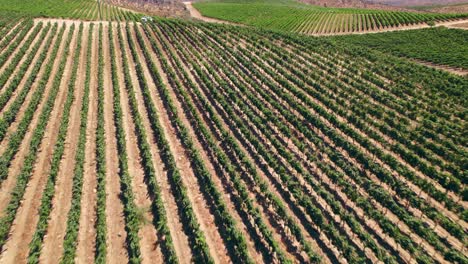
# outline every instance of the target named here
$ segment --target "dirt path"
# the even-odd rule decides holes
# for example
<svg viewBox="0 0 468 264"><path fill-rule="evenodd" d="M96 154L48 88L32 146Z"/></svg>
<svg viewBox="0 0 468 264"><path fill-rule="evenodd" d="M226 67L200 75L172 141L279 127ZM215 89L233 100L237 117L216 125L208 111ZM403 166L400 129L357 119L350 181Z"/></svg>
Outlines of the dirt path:
<svg viewBox="0 0 468 264"><path fill-rule="evenodd" d="M108 36L108 27L106 24L103 31L104 69L104 107L106 142L106 165L107 170L106 177L106 195L107 193L106 206L107 244L107 260L111 263L126 263L128 259L126 247L126 242L125 222L123 214L123 206L119 197L121 192L119 174L117 145L113 114L113 96L111 76Z"/></svg>
<svg viewBox="0 0 468 264"><path fill-rule="evenodd" d="M460 22L462 23L452 24L447 26L447 27L452 28L467 30L468 30L468 22Z"/></svg>
<svg viewBox="0 0 468 264"><path fill-rule="evenodd" d="M16 183L16 177L20 171L24 160L27 153L34 129L37 125L39 117L39 111L36 111L35 115L30 123L29 128L16 154L9 167L8 176L2 184L0 190L0 213L1 215L8 204L10 198L10 194ZM47 60L42 67L38 75L35 83L31 89L34 90L38 85L38 80L42 79L45 69L45 65L49 63L53 63L52 71L49 79L50 81L57 71L59 61L64 49L65 36L63 36L56 58L52 62L50 56L54 45L52 45L47 49L48 56ZM42 108L50 91L50 85L46 85L41 101L38 106L38 110ZM18 116L22 116L28 105L23 105L18 115ZM55 37L53 42L57 43L57 37ZM20 123L19 119L16 123ZM7 139L3 140L7 142Z"/></svg>
<svg viewBox="0 0 468 264"><path fill-rule="evenodd" d="M98 45L98 38L96 26L93 30L91 57L91 71L89 101L87 135L86 139L85 156L83 178L83 185L81 203L81 212L76 257L76 262L84 264L94 262L95 243L96 229L95 231L96 211L96 188L97 184L96 173L96 136L95 132L97 127L97 85Z"/></svg>
<svg viewBox="0 0 468 264"><path fill-rule="evenodd" d="M444 71L460 76L465 76L468 74L468 70L459 68L454 68L450 66L443 65L431 63L432 62L428 62L421 60L413 59L409 59L410 61L432 68Z"/></svg>
<svg viewBox="0 0 468 264"><path fill-rule="evenodd" d="M192 2L183 2L183 3L189 12L191 17L195 19L204 21L205 22L216 23L223 24L240 25L235 23L218 19L206 17L201 14L194 6L193 8Z"/></svg>
<svg viewBox="0 0 468 264"><path fill-rule="evenodd" d="M412 30L430 28L432 27L425 23L419 23L421 24L403 26L397 27L381 28L377 30L371 30L355 32L345 32L325 33L321 33L309 34L307 35L321 36L325 36L348 35L358 35L376 33L388 32L399 31ZM447 27L451 27L454 25L461 23L468 23L468 19L465 19L461 20L453 21L437 22L435 26L438 27L443 26Z"/></svg>
<svg viewBox="0 0 468 264"><path fill-rule="evenodd" d="M140 162L140 153L138 147L137 137L135 133L130 107L127 99L128 95L125 88L124 75L122 67L123 64L121 59L122 51L120 48L116 48L116 65L117 63L118 80L120 84L123 120L127 142L126 143L128 159L129 172L132 177L132 184L135 197L135 204L139 209L144 211L145 222L141 226L139 231L140 245L143 263L163 263L161 248L159 245L156 230L153 224L153 216L150 212L151 206L151 202L144 179L144 172ZM114 46L119 47L116 34L113 35ZM138 79L133 79L132 82L135 89L138 89ZM127 49L124 56L130 57L130 55ZM115 27L113 32L117 32L117 28Z"/></svg>
<svg viewBox="0 0 468 264"><path fill-rule="evenodd" d="M56 181L55 194L52 202L53 206L49 218L47 234L43 242L43 247L41 256L41 260L45 263L58 263L63 253L63 241L65 236L68 214L71 205L71 201L73 180L73 173L75 165L75 155L77 147L80 129L80 115L83 92L86 62L86 58L88 26L84 26L81 40L76 40L82 42L79 60L79 66L75 83L74 101L71 107L70 114L70 121L65 142L65 148Z"/></svg>
<svg viewBox="0 0 468 264"><path fill-rule="evenodd" d="M51 162L50 158L54 150L54 146L58 136L57 133L63 112L63 108L67 93L67 89L59 89L57 97L55 101L54 108L49 119L50 121L47 125L45 134L42 140L36 161L34 170L32 174L25 192L22 203L18 210L10 232L10 238L6 244L2 262L9 263L15 263L24 262L27 258L29 250L28 245L35 231L37 221L39 217L38 212L41 202L42 192L47 181L49 174ZM60 85L62 87L66 87L70 79L71 73L72 60L68 60L66 64ZM77 30L75 30L73 38L69 46L74 47L76 44L76 40ZM67 56L73 56L74 52L72 48ZM66 40L70 28L67 28L65 38ZM52 85L52 81L47 85Z"/></svg>

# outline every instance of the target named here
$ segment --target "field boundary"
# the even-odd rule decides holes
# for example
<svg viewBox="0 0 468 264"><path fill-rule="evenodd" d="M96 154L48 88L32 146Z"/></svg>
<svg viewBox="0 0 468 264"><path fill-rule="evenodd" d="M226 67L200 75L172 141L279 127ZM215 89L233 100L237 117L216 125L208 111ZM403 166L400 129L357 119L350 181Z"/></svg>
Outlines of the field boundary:
<svg viewBox="0 0 468 264"><path fill-rule="evenodd" d="M468 70L460 69L462 68L457 68L445 65L439 64L437 64L421 60L408 58L407 59L415 63L428 67L444 71L449 72L456 75L460 76L464 76L468 75Z"/></svg>

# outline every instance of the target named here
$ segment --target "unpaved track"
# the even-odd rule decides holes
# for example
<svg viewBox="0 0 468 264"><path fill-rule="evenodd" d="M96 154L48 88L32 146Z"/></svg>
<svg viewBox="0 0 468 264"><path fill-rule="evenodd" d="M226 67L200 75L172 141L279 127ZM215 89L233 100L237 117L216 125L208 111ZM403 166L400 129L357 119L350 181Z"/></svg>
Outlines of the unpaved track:
<svg viewBox="0 0 468 264"><path fill-rule="evenodd" d="M412 59L408 59L410 60L415 63L416 63L432 68L448 72L459 76L463 76L468 75L468 70L459 68L454 68L449 66L437 64L420 60Z"/></svg>
<svg viewBox="0 0 468 264"><path fill-rule="evenodd" d="M79 61L79 67L77 73L77 78L75 82L74 101L71 107L69 125L65 142L65 148L62 159L60 168L56 179L55 194L52 203L53 207L49 217L49 221L47 235L44 239L41 259L43 263L58 263L63 253L63 242L65 235L68 213L70 209L72 192L73 178L73 173L75 165L75 156L80 130L80 112L84 89L83 91L85 74L88 26L84 26L81 40L76 40L82 42Z"/></svg>
<svg viewBox="0 0 468 264"><path fill-rule="evenodd" d="M206 17L201 14L194 6L193 8L192 2L183 2L183 3L189 12L191 17L195 19L201 20L206 22L224 24L230 24L234 25L235 23L218 19Z"/></svg>
<svg viewBox="0 0 468 264"><path fill-rule="evenodd" d="M19 208L12 226L10 238L5 245L6 250L2 258L5 263L17 263L26 261L29 249L28 245L35 231L36 224L39 217L38 212L41 202L42 192L48 177L51 163L50 158L54 150L54 146L58 136L56 132L58 129L63 112L63 107L66 99L67 89L59 89L57 97L55 101L54 108L52 112L39 150L34 169L25 192L22 203ZM72 60L68 60L61 80L60 86L65 87L68 83L71 73ZM70 44L73 48L76 44L76 40L77 30L75 30L73 39ZM75 50L71 49L69 56L73 56ZM69 27L65 33L68 35Z"/></svg>
<svg viewBox="0 0 468 264"><path fill-rule="evenodd" d="M113 111L113 94L111 76L109 48L108 33L108 27L106 24L103 28L103 42L104 64L104 110L106 141L106 192L107 196L106 201L106 214L107 236L106 240L107 244L107 260L111 263L127 263L128 259L126 247L126 241L125 222L123 212L123 206L119 196L121 192L119 174L118 156Z"/></svg>
<svg viewBox="0 0 468 264"><path fill-rule="evenodd" d="M83 182L81 204L81 212L76 257L76 262L85 264L94 262L95 243L96 229L95 231L96 211L96 189L97 185L96 170L96 144L97 114L97 89L98 41L98 36L96 26L93 29L91 57L91 70L88 117L88 122L86 134L85 156L83 178Z"/></svg>
<svg viewBox="0 0 468 264"><path fill-rule="evenodd" d="M0 213L1 215L8 204L10 198L10 194L16 183L16 177L20 171L31 141L34 129L37 125L39 117L39 111L36 111L35 115L32 120L27 132L9 168L8 176L2 184L0 190ZM53 69L49 78L49 82L50 83L58 68L58 64L63 52L65 40L65 34L60 45L59 50L55 59L52 63L54 63ZM36 88L40 79L41 79L44 73L45 66L50 60L50 54L53 48L52 44L48 51L48 57L47 62L44 63L34 85L31 89ZM49 84L45 87L43 97L39 105L37 109L41 109L45 103L50 91L51 85ZM23 106L17 118L21 118L27 106ZM58 40L55 36L54 43ZM7 141L6 137L3 141ZM16 123L20 122L17 119Z"/></svg>
<svg viewBox="0 0 468 264"><path fill-rule="evenodd" d="M185 186L187 186L187 194L193 206L194 212L200 225L200 229L205 234L206 242L210 249L210 253L216 263L226 263L229 259L224 243L218 231L214 220L214 216L210 213L209 206L205 200L203 194L201 193L197 178L196 178L189 159L182 144L177 137L178 134L172 126L167 112L160 97L153 92L157 92L156 86L153 82L146 63L142 63L143 69L152 97L153 102L158 110L163 128L171 149L173 153L178 167L182 176L182 181ZM139 57L141 63L144 59L141 49L137 49L139 52ZM167 79L166 75L160 73L162 78ZM136 39L133 40L136 44Z"/></svg>
<svg viewBox="0 0 468 264"><path fill-rule="evenodd" d="M468 30L468 22L466 21L464 22L462 22L458 23L449 25L446 27L453 28L467 30Z"/></svg>
<svg viewBox="0 0 468 264"><path fill-rule="evenodd" d="M377 30L372 30L353 32L343 32L325 33L321 33L309 34L307 35L320 36L324 36L347 35L358 35L376 33L388 32L399 31L412 30L430 28L432 27L425 23L420 23L420 24L395 27L381 28ZM454 25L461 23L468 23L468 19L462 19L464 20L449 21L441 22L437 22L435 26L438 27L442 26L447 27L451 27Z"/></svg>
<svg viewBox="0 0 468 264"><path fill-rule="evenodd" d="M151 206L151 202L144 179L144 172L140 162L140 153L138 147L137 137L135 133L130 107L127 99L128 95L125 88L124 75L122 64L121 56L131 56L127 50L123 55L119 45L116 34L113 38L117 59L116 61L118 78L121 96L123 121L126 137L126 146L128 158L129 173L132 177L132 187L135 197L135 204L139 209L144 211L145 222L141 226L139 231L140 245L143 263L163 263L161 248L159 245L156 230L153 224L153 216L150 212ZM134 79L132 81L134 88L138 90L138 80ZM118 29L115 27L113 32L117 32Z"/></svg>

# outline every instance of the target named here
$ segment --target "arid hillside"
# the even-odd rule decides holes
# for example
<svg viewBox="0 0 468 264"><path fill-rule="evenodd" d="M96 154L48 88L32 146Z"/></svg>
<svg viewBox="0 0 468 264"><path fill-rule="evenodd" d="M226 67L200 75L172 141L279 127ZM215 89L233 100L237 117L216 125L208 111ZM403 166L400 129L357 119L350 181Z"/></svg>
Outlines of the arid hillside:
<svg viewBox="0 0 468 264"><path fill-rule="evenodd" d="M326 7L331 7L354 8L360 8L375 9L384 10L405 11L409 10L401 7L393 6L385 4L375 3L379 1L365 0L299 0L302 2L308 4L321 6Z"/></svg>
<svg viewBox="0 0 468 264"><path fill-rule="evenodd" d="M430 5L442 5L460 3L468 2L467 0L368 0L368 2L372 2L380 4L384 4L398 6L411 6Z"/></svg>
<svg viewBox="0 0 468 264"><path fill-rule="evenodd" d="M105 0L110 4L126 8L129 8L136 11L143 12L148 14L161 16L168 17L187 17L188 13L182 1L176 0Z"/></svg>
<svg viewBox="0 0 468 264"><path fill-rule="evenodd" d="M468 3L464 3L466 4L458 4L442 6L435 6L431 8L427 9L425 9L425 11L439 13L463 13L468 13Z"/></svg>

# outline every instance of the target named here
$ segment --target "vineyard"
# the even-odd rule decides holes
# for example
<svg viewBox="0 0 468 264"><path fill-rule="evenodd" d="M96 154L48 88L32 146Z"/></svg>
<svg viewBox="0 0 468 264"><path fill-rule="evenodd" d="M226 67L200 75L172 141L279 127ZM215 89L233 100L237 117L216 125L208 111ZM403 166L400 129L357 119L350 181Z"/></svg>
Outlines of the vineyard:
<svg viewBox="0 0 468 264"><path fill-rule="evenodd" d="M94 22L33 20L16 14L4 13L0 21L0 88L0 263L229 263L317 263L467 263L467 164L468 138L466 132L468 80L366 49L343 46L325 39L301 37L249 28L161 19L151 23Z"/></svg>
<svg viewBox="0 0 468 264"><path fill-rule="evenodd" d="M0 0L0 10L5 11L10 11L7 13L19 13L23 15L46 17L52 17L76 19L89 20L125 21L139 21L141 15L109 4L107 0L103 0L100 9L97 0L70 0L66 1L62 0L35 0L31 1L17 0Z"/></svg>
<svg viewBox="0 0 468 264"><path fill-rule="evenodd" d="M387 52L398 56L421 60L437 64L451 66L468 70L468 31L460 29L449 29L441 27L436 28L373 34L341 36L331 37L335 40L348 44L352 44L378 50L383 52Z"/></svg>
<svg viewBox="0 0 468 264"><path fill-rule="evenodd" d="M426 23L438 21L439 22L468 17L468 14L445 14L390 11L346 8L331 8L307 5L298 3L292 0L276 0L272 1L258 0L245 2L245 0L217 0L213 1L206 1L196 2L193 4L204 16L249 25L275 30L317 35L341 34L353 32L360 32L395 29L402 26L408 26L425 25Z"/></svg>

